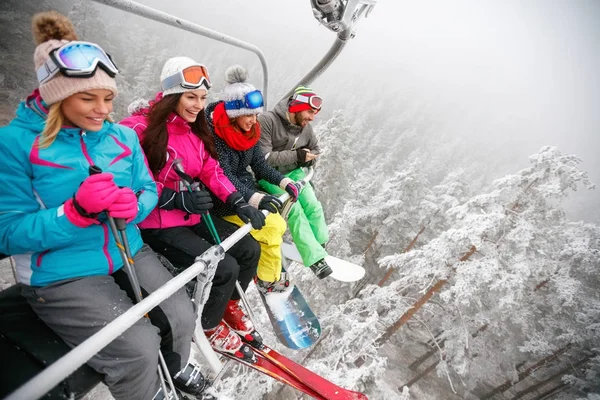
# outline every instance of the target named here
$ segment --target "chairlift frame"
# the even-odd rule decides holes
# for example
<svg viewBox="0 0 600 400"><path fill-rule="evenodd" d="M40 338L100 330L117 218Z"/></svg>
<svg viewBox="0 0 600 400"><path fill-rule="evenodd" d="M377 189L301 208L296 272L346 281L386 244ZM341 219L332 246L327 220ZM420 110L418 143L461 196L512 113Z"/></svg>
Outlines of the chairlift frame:
<svg viewBox="0 0 600 400"><path fill-rule="evenodd" d="M180 289L206 269L213 267L224 257L224 253L251 230L251 224L247 222L219 245L213 246L200 256L196 258L195 263L179 274L114 320L101 330L74 348L61 358L43 370L5 398L5 400L37 399L41 397L83 365L98 352L159 304ZM367 17L377 0L310 0L315 18L330 30L338 33L337 39L323 58L298 84L308 85L322 74L337 57L349 39L354 36L353 28L363 15ZM249 43L190 22L131 0L92 0L95 2L228 44L253 52L258 56L263 70L263 89L265 105L268 92L268 68L265 56L259 48ZM226 370L201 330L199 311L194 337L195 341L211 369L218 378ZM285 193L279 198L285 205L285 209L288 213L290 207L289 194ZM311 168L302 182L307 185L315 171ZM335 6L335 12L328 13L322 7ZM289 97L293 91L293 87L284 97Z"/></svg>

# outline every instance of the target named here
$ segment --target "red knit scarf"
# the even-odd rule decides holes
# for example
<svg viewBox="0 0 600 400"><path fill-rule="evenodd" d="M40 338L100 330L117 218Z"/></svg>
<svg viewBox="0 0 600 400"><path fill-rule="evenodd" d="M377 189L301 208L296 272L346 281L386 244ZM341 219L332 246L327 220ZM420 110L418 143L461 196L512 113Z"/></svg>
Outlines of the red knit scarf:
<svg viewBox="0 0 600 400"><path fill-rule="evenodd" d="M258 121L249 132L242 132L235 129L226 113L224 103L220 103L215 108L213 114L213 120L216 134L225 141L228 146L238 151L244 151L249 149L257 143L260 137L260 129Z"/></svg>

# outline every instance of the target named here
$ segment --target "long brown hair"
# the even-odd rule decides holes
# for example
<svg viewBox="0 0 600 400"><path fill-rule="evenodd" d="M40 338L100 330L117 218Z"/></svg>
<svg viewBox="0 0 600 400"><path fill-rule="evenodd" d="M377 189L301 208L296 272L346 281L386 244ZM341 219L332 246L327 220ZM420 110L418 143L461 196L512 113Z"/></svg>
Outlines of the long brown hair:
<svg viewBox="0 0 600 400"><path fill-rule="evenodd" d="M183 93L168 95L152 105L148 117L148 126L145 131L142 146L152 173L157 176L166 163L167 146L168 140L167 121L170 114L174 112ZM205 111L203 108L198 114L195 122L189 124L193 133L203 141L206 151L215 159L217 159L217 153L215 148L214 141L207 124L205 116Z"/></svg>

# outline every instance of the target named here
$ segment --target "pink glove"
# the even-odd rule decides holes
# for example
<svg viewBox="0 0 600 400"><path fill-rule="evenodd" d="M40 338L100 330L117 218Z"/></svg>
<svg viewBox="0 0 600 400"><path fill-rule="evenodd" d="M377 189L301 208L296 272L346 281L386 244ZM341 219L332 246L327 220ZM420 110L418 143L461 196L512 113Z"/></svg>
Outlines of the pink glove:
<svg viewBox="0 0 600 400"><path fill-rule="evenodd" d="M90 214L97 214L105 210L117 199L119 187L114 182L112 173L101 173L99 174L92 175L85 179L78 190L75 195L75 200L84 211Z"/></svg>
<svg viewBox="0 0 600 400"><path fill-rule="evenodd" d="M81 215L76 209L73 203L73 199L71 198L64 203L64 212L68 220L74 225L81 228L86 228L93 224L99 224L100 222L95 218L88 218Z"/></svg>
<svg viewBox="0 0 600 400"><path fill-rule="evenodd" d="M64 211L70 222L79 227L86 227L97 222L97 214L108 208L117 198L119 194L119 189L114 182L112 174L105 173L92 175L84 180L73 198L66 201Z"/></svg>
<svg viewBox="0 0 600 400"><path fill-rule="evenodd" d="M138 201L137 197L131 188L126 187L118 190L118 196L114 203L108 207L108 213L111 217L116 218L121 218L125 219L127 223L131 222L137 215L138 211Z"/></svg>

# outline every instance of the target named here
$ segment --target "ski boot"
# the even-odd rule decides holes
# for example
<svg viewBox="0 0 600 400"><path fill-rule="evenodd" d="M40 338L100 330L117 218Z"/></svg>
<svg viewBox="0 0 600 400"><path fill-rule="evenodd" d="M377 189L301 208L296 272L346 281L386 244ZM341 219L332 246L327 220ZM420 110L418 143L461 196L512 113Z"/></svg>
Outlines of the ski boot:
<svg viewBox="0 0 600 400"><path fill-rule="evenodd" d="M209 388L211 388L211 382L203 376L198 365L190 362L172 378L176 389L184 393L193 397L179 396L189 399L216 400L218 398L211 395ZM167 399L171 399L170 395L162 398ZM159 391L162 391L162 387Z"/></svg>
<svg viewBox="0 0 600 400"><path fill-rule="evenodd" d="M176 388L175 387L175 391L179 400L233 400L227 397L220 395L218 391L212 386L207 386L201 394L197 395L193 395L182 391ZM174 392L168 388L168 383L164 382L167 387L168 394L165 397L162 386L160 387L155 395L151 400L173 400L175 397Z"/></svg>
<svg viewBox="0 0 600 400"><path fill-rule="evenodd" d="M311 271L315 274L318 279L322 279L332 274L332 270L330 266L326 263L325 259L323 258L310 266Z"/></svg>
<svg viewBox="0 0 600 400"><path fill-rule="evenodd" d="M259 291L263 296L267 295L271 293L281 293L289 291L293 286L289 274L286 272L281 272L280 278L278 281L272 282L264 281L256 277L256 284Z"/></svg>
<svg viewBox="0 0 600 400"><path fill-rule="evenodd" d="M200 395L198 396L191 395L187 393L177 390L177 393L179 400L220 400L229 399L222 396L214 387L210 386Z"/></svg>
<svg viewBox="0 0 600 400"><path fill-rule="evenodd" d="M230 300L227 305L223 318L229 327L242 338L243 341L256 348L261 348L263 342L260 334L256 330L252 322L246 313L240 308L240 299L236 300Z"/></svg>
<svg viewBox="0 0 600 400"><path fill-rule="evenodd" d="M204 378L200 371L200 367L189 362L185 368L173 377L173 382L177 396L180 400L218 400L219 394L211 385L209 381ZM167 382L164 383L167 390L166 396L162 386L161 385L151 400L171 400L175 398L175 395Z"/></svg>
<svg viewBox="0 0 600 400"><path fill-rule="evenodd" d="M225 321L221 320L215 328L204 330L204 332L209 342L214 349L220 352L226 352L244 361L252 363L256 363L256 357L254 353L248 345L242 342L241 337L231 330Z"/></svg>

